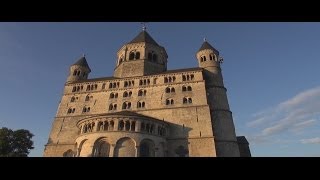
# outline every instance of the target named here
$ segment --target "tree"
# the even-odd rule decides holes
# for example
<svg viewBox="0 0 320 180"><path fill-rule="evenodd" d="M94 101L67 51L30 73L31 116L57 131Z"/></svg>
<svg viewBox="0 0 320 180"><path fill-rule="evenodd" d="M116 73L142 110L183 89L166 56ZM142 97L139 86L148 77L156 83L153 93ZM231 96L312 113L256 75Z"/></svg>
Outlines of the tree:
<svg viewBox="0 0 320 180"><path fill-rule="evenodd" d="M21 129L14 131L5 127L4 127L0 129L0 157L27 157L30 152L31 149L34 149L33 145L33 141L31 139L34 135L27 130L23 129Z"/></svg>

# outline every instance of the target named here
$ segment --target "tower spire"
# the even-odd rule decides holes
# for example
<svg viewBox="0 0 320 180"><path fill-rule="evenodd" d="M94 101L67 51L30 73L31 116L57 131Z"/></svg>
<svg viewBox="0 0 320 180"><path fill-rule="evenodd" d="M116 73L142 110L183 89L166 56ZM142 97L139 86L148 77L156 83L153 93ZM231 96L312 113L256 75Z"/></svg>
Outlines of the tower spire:
<svg viewBox="0 0 320 180"><path fill-rule="evenodd" d="M146 23L148 22L141 22L142 26L142 30L145 31L146 31L147 27L146 29Z"/></svg>

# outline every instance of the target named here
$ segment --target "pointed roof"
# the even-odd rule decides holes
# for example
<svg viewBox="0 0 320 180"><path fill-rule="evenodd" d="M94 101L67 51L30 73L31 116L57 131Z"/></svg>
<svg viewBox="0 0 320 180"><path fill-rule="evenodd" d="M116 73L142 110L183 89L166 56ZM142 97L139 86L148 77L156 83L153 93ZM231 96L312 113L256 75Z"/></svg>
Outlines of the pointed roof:
<svg viewBox="0 0 320 180"><path fill-rule="evenodd" d="M128 43L136 43L143 42L153 44L159 46L153 38L144 30L141 32L131 41Z"/></svg>
<svg viewBox="0 0 320 180"><path fill-rule="evenodd" d="M198 52L202 50L209 49L211 49L219 54L219 51L217 50L212 46L205 40L202 45L198 51Z"/></svg>
<svg viewBox="0 0 320 180"><path fill-rule="evenodd" d="M75 63L72 65L77 65L81 66L86 67L91 71L91 70L86 60L85 56L82 57Z"/></svg>

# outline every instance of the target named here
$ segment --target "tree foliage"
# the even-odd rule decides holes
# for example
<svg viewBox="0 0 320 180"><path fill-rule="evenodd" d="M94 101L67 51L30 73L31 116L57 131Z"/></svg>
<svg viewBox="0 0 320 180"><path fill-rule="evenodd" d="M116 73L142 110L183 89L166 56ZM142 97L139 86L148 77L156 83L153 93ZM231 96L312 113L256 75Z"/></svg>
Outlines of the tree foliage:
<svg viewBox="0 0 320 180"><path fill-rule="evenodd" d="M0 157L27 157L30 152L31 149L34 149L33 145L33 141L31 139L34 135L27 130L23 129L21 129L14 131L5 127L4 127L0 129Z"/></svg>

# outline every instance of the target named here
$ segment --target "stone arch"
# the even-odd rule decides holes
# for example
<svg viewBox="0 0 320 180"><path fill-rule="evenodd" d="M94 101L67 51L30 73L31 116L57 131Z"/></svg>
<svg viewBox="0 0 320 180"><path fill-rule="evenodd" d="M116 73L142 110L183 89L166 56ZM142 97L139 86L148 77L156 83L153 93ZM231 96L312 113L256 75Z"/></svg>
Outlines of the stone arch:
<svg viewBox="0 0 320 180"><path fill-rule="evenodd" d="M114 157L135 157L136 155L136 144L134 140L128 137L124 137L124 138L119 139L116 144L116 146L114 152Z"/></svg>
<svg viewBox="0 0 320 180"><path fill-rule="evenodd" d="M95 157L109 157L110 148L110 144L105 137L104 137L97 139L94 144L92 152L92 156Z"/></svg>
<svg viewBox="0 0 320 180"><path fill-rule="evenodd" d="M155 157L155 145L153 141L149 139L144 139L140 142L140 146L139 151L140 157Z"/></svg>
<svg viewBox="0 0 320 180"><path fill-rule="evenodd" d="M91 155L91 148L89 143L87 139L86 139L82 141L79 146L79 156L82 157L90 157Z"/></svg>
<svg viewBox="0 0 320 180"><path fill-rule="evenodd" d="M63 157L74 157L74 152L70 149L68 150L67 151L63 153Z"/></svg>

